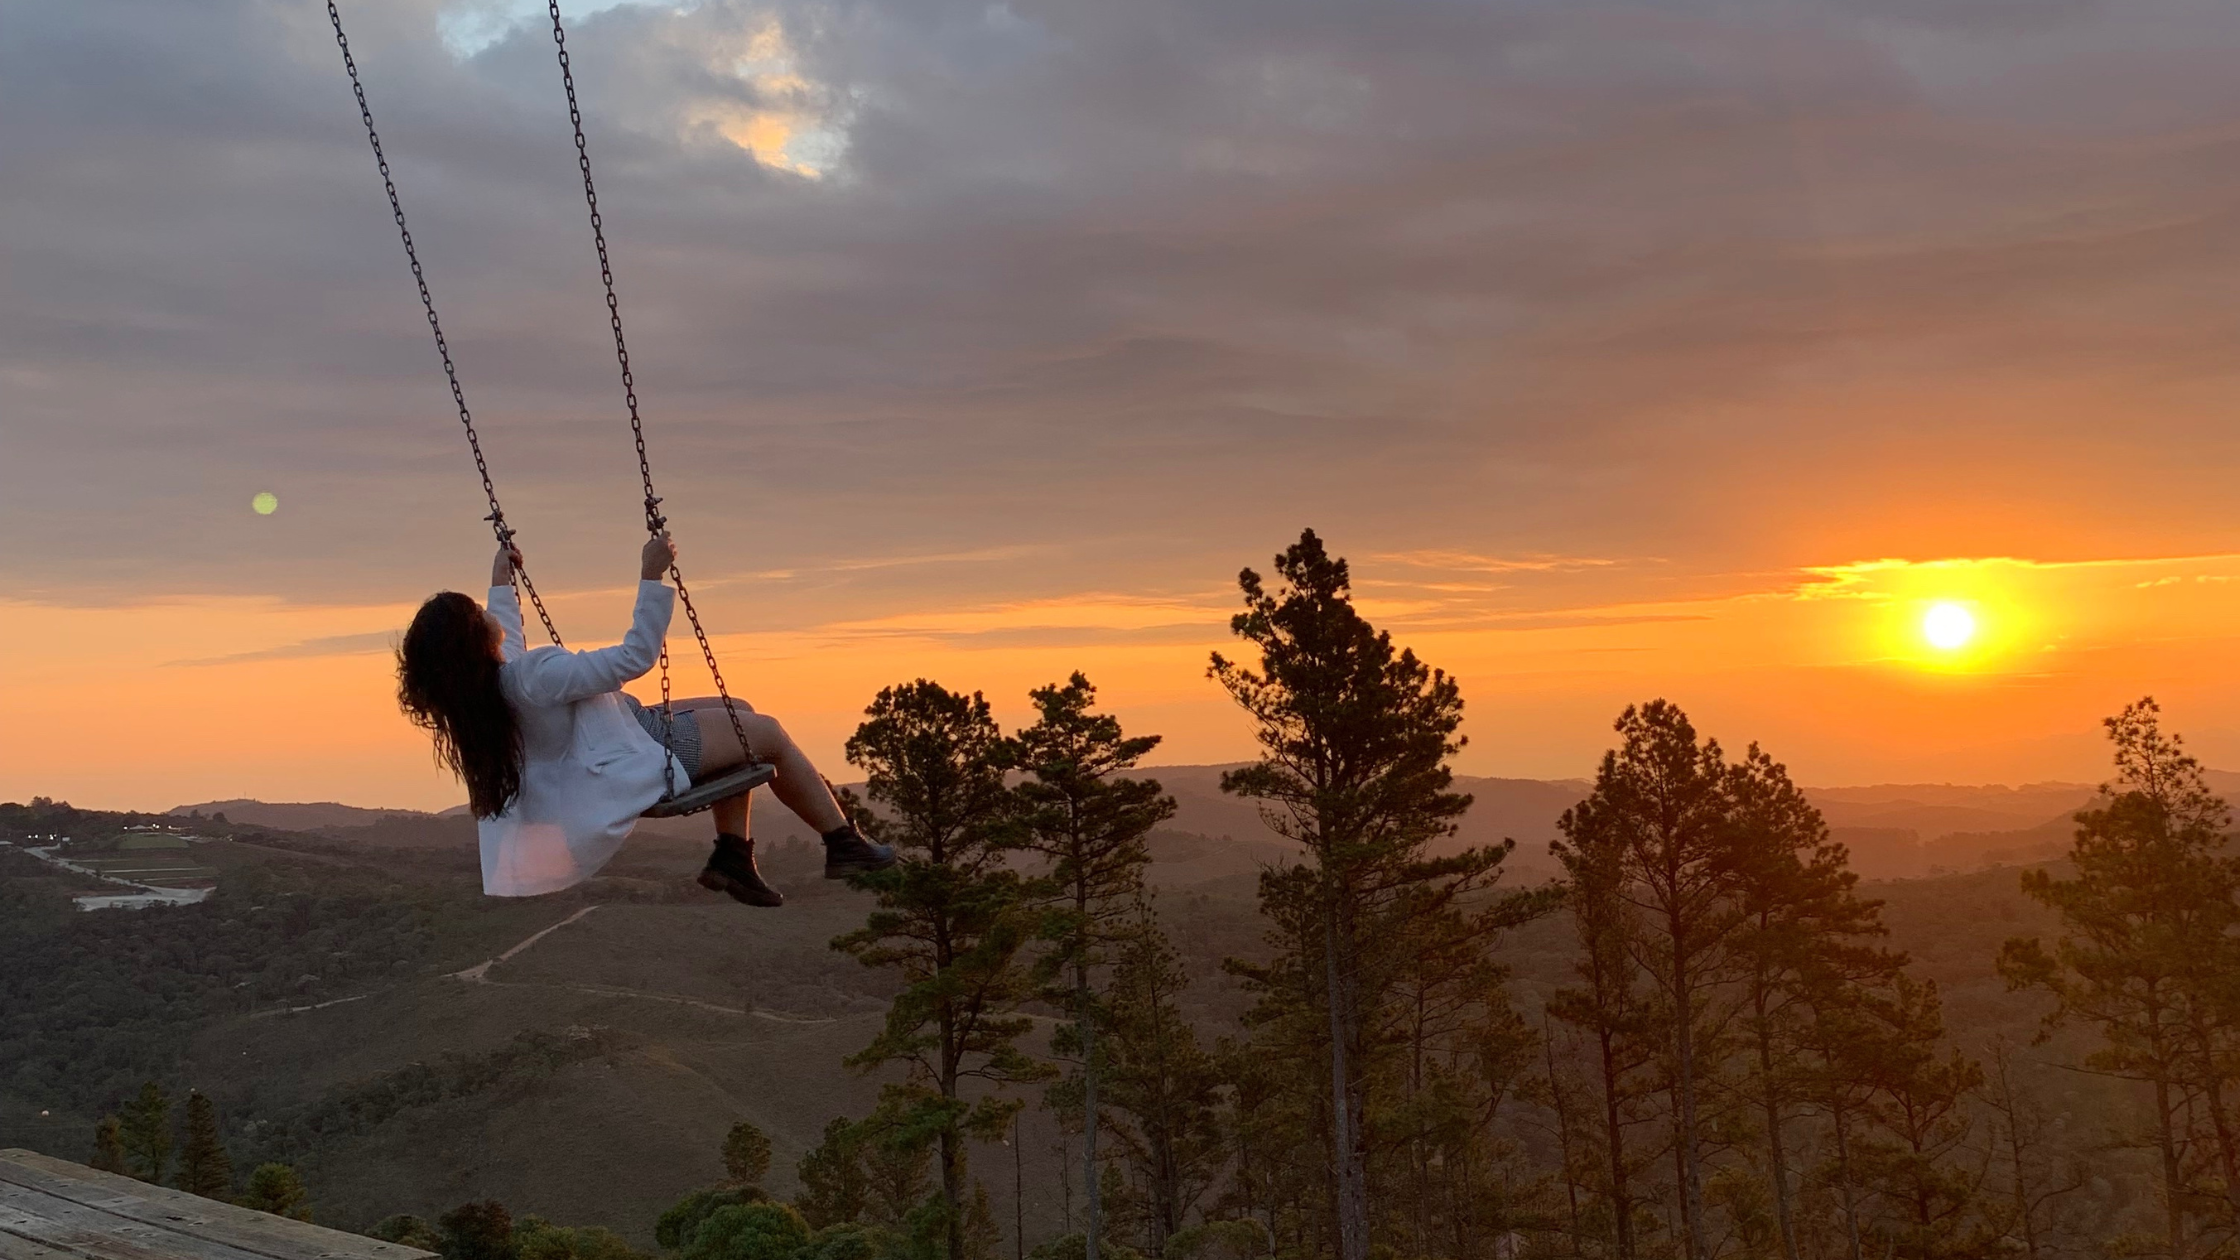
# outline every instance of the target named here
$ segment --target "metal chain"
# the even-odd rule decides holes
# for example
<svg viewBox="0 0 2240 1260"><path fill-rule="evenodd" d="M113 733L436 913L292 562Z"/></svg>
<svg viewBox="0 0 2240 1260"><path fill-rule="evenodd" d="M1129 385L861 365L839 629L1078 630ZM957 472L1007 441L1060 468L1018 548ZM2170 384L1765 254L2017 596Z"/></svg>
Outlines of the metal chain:
<svg viewBox="0 0 2240 1260"><path fill-rule="evenodd" d="M365 128L441 361L489 506L488 520L501 547L510 548L515 532L506 522L438 315L376 128L335 0L328 0L327 9ZM512 573L518 590L525 592L554 645L562 645L561 637L526 570L517 566Z"/></svg>
<svg viewBox="0 0 2240 1260"><path fill-rule="evenodd" d="M587 145L559 1L547 1L588 210L643 488L646 524L650 534L659 534L666 525L653 484L633 376ZM742 752L752 756L739 713L732 704L711 644L677 566L672 563L668 571ZM665 753L669 747L674 720L670 712L668 654L665 644L660 658Z"/></svg>

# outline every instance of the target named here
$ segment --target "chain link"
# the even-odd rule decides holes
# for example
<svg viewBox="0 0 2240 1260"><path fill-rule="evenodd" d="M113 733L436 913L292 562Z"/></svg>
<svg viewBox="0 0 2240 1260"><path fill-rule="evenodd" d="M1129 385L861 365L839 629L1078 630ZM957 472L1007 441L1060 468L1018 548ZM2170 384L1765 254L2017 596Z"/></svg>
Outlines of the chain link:
<svg viewBox="0 0 2240 1260"><path fill-rule="evenodd" d="M341 54L418 291L490 510L488 520L501 547L510 549L515 533L504 517L463 390L407 222L344 29L336 0L328 0L327 8ZM553 644L562 645L561 637L525 568L516 566L511 576L518 590L525 592Z"/></svg>
<svg viewBox="0 0 2240 1260"><path fill-rule="evenodd" d="M655 494L628 350L594 181L559 1L547 2L595 246L642 484L646 525L650 534L660 534L667 520L659 511L661 499ZM727 687L711 645L678 567L672 563L668 571L742 752L751 758L751 751L738 710L730 702ZM665 753L673 737L668 654L665 644L660 659Z"/></svg>

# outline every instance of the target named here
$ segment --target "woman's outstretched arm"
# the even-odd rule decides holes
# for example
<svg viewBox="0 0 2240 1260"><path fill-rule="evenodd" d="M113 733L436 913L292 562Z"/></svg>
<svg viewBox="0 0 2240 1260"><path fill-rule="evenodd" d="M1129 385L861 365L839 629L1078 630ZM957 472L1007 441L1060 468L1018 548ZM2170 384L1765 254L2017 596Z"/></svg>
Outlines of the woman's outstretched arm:
<svg viewBox="0 0 2240 1260"><path fill-rule="evenodd" d="M493 561L491 584L486 608L499 623L501 630L501 661L510 661L526 652L524 632L518 592L513 582L513 575L521 562L520 552L509 543L500 547Z"/></svg>
<svg viewBox="0 0 2240 1260"><path fill-rule="evenodd" d="M673 610L674 592L661 578L675 558L675 547L665 534L649 539L641 555L641 579L631 626L622 643L613 647L579 652L541 652L527 658L519 683L521 698L533 704L562 704L613 691L649 671L658 659Z"/></svg>

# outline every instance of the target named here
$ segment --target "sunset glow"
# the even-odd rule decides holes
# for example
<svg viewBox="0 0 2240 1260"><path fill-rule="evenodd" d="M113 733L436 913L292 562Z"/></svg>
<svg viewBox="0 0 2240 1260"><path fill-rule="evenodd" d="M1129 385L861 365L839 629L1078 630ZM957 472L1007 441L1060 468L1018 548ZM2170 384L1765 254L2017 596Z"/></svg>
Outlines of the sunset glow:
<svg viewBox="0 0 2240 1260"><path fill-rule="evenodd" d="M1923 618L1923 635L1932 646L1945 651L1956 650L1966 645L1975 635L1976 623L1974 616L1964 606L1949 602L1941 602L1931 606Z"/></svg>
<svg viewBox="0 0 2240 1260"><path fill-rule="evenodd" d="M1255 747L1205 662L1235 644L1236 578L1312 526L1349 565L1361 613L1463 684L1470 775L1589 775L1625 705L1665 695L1726 740L1757 740L1811 783L2099 778L2102 718L2151 691L2210 764L2239 764L2240 559L2233 551L2229 294L2199 281L2229 195L2212 181L2240 7L2196 6L2190 36L2063 6L1933 32L1936 5L1837 7L1774 30L1720 6L1516 6L1362 10L1372 41L1277 5L1264 32L1188 5L1148 44L1123 16L1073 27L1032 6L970 6L928 27L875 7L835 26L790 9L595 3L579 66L632 333L650 466L727 678L845 777L840 749L881 687L924 676L1023 718L1028 690L1082 670L1164 762L1238 761ZM74 5L13 36L113 50L135 102L235 84L239 110L123 116L100 74L0 82L23 126L53 129L10 185L8 311L0 512L13 542L0 618L0 795L152 807L230 795L443 807L459 792L396 709L389 644L429 592L479 592L491 560L480 476L462 440L334 42L277 22L224 30L180 18L164 85ZM441 3L366 29L360 58L498 495L571 647L614 641L626 624L642 500L541 5ZM161 124L196 183L66 155L137 153L135 126ZM670 634L685 691L711 687L682 624ZM302 118L302 136L237 131L243 117Z"/></svg>
<svg viewBox="0 0 2240 1260"><path fill-rule="evenodd" d="M2055 562L2004 557L1835 564L1745 581L1698 578L1658 599L1639 598L1653 560L1361 552L1352 563L1363 612L1463 683L1470 740L1457 768L1472 774L1566 776L1591 763L1623 705L1661 694L1683 703L1711 729L1748 731L1811 782L2092 779L2102 752L2097 716L2139 692L2165 696L2211 762L2240 761L2240 734L2215 718L2240 702L2240 682L2226 665L2240 647L2240 555ZM394 706L390 648L414 604L326 604L194 597L90 609L22 601L0 605L0 683L15 719L0 730L0 798L41 794L144 808L237 794L443 808L459 793ZM1236 592L1215 572L1190 587L990 599L963 594L966 585L1002 590L1020 555L935 557L942 582L905 584L911 562L849 559L845 571L886 575L867 596L840 598L832 570L711 576L696 590L735 689L785 721L816 757L844 766L839 749L879 687L920 675L986 694L1006 723L1024 720L1026 691L1083 669L1132 728L1163 734L1159 762L1220 763L1252 755L1247 729L1203 672L1209 651L1234 651L1227 627ZM597 646L627 612L626 588L565 585L556 569L545 594L574 645ZM127 779L78 751L113 737L116 717L129 714L138 769ZM1931 610L1947 604L1969 615L1973 632L1954 648L1935 646ZM422 581L471 589L477 555L463 547ZM267 722L268 699L316 707L317 722ZM681 692L708 689L690 653L677 653Z"/></svg>

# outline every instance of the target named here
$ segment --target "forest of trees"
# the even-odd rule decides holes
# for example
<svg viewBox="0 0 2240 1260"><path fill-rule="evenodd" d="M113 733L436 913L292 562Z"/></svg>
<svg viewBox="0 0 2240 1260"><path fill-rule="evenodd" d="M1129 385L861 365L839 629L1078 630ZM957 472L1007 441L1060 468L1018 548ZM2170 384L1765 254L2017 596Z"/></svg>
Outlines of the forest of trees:
<svg viewBox="0 0 2240 1260"><path fill-rule="evenodd" d="M1031 722L1006 732L983 697L920 679L880 691L846 750L865 783L850 812L904 861L862 881L874 906L833 948L894 978L884 1024L850 1064L889 1083L871 1114L834 1120L799 1164L790 1202L764 1193L771 1142L742 1124L723 1150L729 1180L680 1200L654 1233L681 1260L1246 1260L1519 1260L1535 1256L1655 1260L1919 1260L2240 1254L2240 867L2226 810L2149 698L2106 720L2115 773L2077 825L2069 859L2020 874L2054 931L2013 940L1981 963L2044 1016L2037 1040L1955 1036L1938 986L1902 953L1816 810L1767 750L1729 751L1664 699L1626 708L1584 797L1560 819L1560 881L1524 888L1500 878L1514 845L1460 848L1451 839L1470 799L1453 788L1464 702L1458 682L1366 622L1352 602L1348 567L1308 531L1263 575L1241 573L1237 657L1215 654L1207 672L1249 719L1260 755L1223 778L1297 853L1257 881L1264 951L1224 965L1250 1002L1234 1025L1209 1027L1186 1010L1194 976L1146 879L1148 836L1175 808L1142 764L1159 739L1123 730L1081 674L1034 691ZM190 1094L180 1126L151 1084L97 1133L99 1163L203 1192L289 1199L279 1162L237 1188L206 1099ZM607 1230L560 1227L481 1201L430 1222L397 1216L374 1231L461 1260L620 1260L636 1253ZM1065 1232L1039 1239L997 1216L977 1154L1001 1148L1027 1108L1045 1109L1067 1136ZM1523 930L1562 938L1566 974L1519 999L1509 951ZM2048 1072L2072 1073L2120 1101L2088 1123L2042 1088ZM384 1094L276 1130L379 1122ZM439 1093L498 1070L460 1059L413 1086ZM240 932L310 931L287 898ZM509 1048L506 1066L578 1052L539 1044Z"/></svg>
<svg viewBox="0 0 2240 1260"><path fill-rule="evenodd" d="M2046 1031L2085 1025L2098 1047L2067 1067L2139 1092L2141 1125L2082 1133L2021 1082L2017 1059L2040 1045L1961 1047L1946 1027L1938 984L1913 973L1819 815L1773 756L1754 745L1734 756L1662 699L1626 709L1586 797L1560 820L1560 883L1526 889L1498 882L1508 849L1441 845L1470 801L1450 789L1463 705L1457 682L1372 627L1352 605L1348 570L1310 531L1277 559L1273 582L1247 569L1233 626L1248 658L1213 657L1210 673L1251 719L1262 755L1224 778L1300 856L1259 879L1268 956L1227 965L1254 1000L1239 1028L1193 1028L1178 1002L1190 980L1143 883L1143 837L1164 813L1155 781L1131 771L1156 738L1125 736L1082 677L1036 692L1037 722L1007 737L983 700L923 680L882 692L848 751L868 777L866 823L907 855L865 928L835 944L908 981L863 1063L909 1066L877 1114L833 1129L801 1171L821 1227L877 1222L937 1255L984 1260L1000 1241L963 1154L1026 1104L1055 1110L1085 1161L1077 1234L1040 1244L1044 1256L1523 1257L1953 1260L2000 1255L2223 1255L2240 1244L2240 855L2227 852L2228 815L2149 699L2108 720L2116 774L2078 823L2072 861L2024 875L2024 892L2056 913L2057 936L2009 941L1994 963L2010 987L2043 995ZM1502 946L1522 924L1551 916L1572 938L1570 981L1529 1011L1512 999ZM925 1199L871 1193L870 1158L906 1168L913 1153L933 1158ZM2110 1185L2135 1149L2148 1153L2143 1196ZM1053 1038L1029 1036L1039 1011L1062 1013Z"/></svg>
<svg viewBox="0 0 2240 1260"><path fill-rule="evenodd" d="M2046 1028L2088 1024L2102 1047L2071 1066L2141 1091L2147 1128L2088 1134L2054 1123L2002 1042L1970 1055L1945 1028L1938 983L1916 977L1813 806L1763 748L1732 756L1662 699L1626 709L1587 796L1561 819L1559 884L1515 889L1498 881L1509 848L1443 844L1470 802L1451 788L1463 706L1458 685L1359 617L1344 564L1308 533L1276 560L1275 578L1241 575L1243 660L1216 654L1209 672L1251 719L1262 756L1222 780L1298 848L1299 861L1260 874L1268 956L1227 966L1253 999L1240 1028L1194 1028L1179 1005L1189 979L1145 885L1145 835L1173 807L1135 767L1157 738L1123 733L1082 676L1036 691L1034 724L1006 736L983 699L921 680L880 693L848 754L867 775L865 825L905 853L865 927L835 944L906 983L860 1066L905 1066L875 1115L835 1126L802 1166L800 1257L844 1229L854 1246L986 1260L1005 1242L967 1155L1029 1104L1054 1110L1083 1165L1074 1234L1040 1242L1036 1256L1511 1258L1949 1260L1995 1256L2217 1256L2237 1247L2240 1165L2240 859L2227 853L2227 815L2148 699L2107 722L2118 773L2079 824L2072 864L2026 874L2025 893L2060 915L2055 939L2013 939L1995 963L2009 986L2045 994ZM1573 942L1569 981L1530 1010L1512 1001L1502 942L1534 918L1560 921ZM2153 1154L2152 1192L2126 1204L2099 1167L2135 1146ZM1035 1036L1035 1015L1056 1012L1055 1035Z"/></svg>

